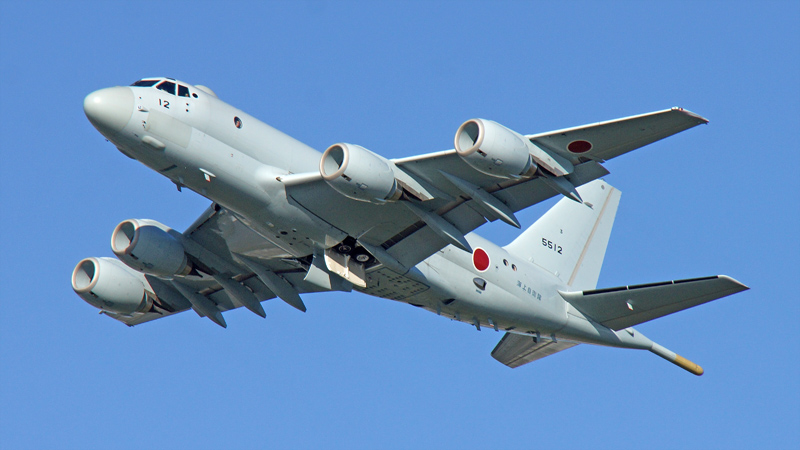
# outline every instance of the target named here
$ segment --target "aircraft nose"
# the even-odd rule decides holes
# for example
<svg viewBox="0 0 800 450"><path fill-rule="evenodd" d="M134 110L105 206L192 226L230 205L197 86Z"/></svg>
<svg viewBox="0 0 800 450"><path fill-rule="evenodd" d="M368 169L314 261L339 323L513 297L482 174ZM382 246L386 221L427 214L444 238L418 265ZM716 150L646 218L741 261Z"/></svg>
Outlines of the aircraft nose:
<svg viewBox="0 0 800 450"><path fill-rule="evenodd" d="M107 131L118 132L122 130L131 118L134 106L134 95L130 88L126 87L113 87L98 90L87 95L84 101L84 110L87 117L92 124L101 131Z"/></svg>

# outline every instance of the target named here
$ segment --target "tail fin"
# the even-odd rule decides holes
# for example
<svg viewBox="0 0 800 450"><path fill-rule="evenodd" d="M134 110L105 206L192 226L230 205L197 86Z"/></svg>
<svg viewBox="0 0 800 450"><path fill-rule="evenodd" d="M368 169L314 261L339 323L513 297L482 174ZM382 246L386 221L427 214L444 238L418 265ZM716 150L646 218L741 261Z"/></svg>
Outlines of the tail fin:
<svg viewBox="0 0 800 450"><path fill-rule="evenodd" d="M582 204L567 198L562 199L516 239L504 248L508 251L530 261L555 275L574 290L583 290L592 289L596 287L621 194L621 192L602 180L596 180L577 189L583 200Z"/></svg>

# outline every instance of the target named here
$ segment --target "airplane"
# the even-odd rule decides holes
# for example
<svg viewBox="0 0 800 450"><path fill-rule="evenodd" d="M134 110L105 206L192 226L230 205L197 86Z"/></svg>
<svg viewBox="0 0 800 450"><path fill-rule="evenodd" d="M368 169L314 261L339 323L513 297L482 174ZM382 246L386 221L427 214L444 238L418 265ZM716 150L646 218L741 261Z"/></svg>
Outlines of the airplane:
<svg viewBox="0 0 800 450"><path fill-rule="evenodd" d="M597 289L598 279L620 199L620 191L605 181L604 161L709 121L687 110L677 108L526 136L488 119L469 119L456 130L454 149L389 160L361 146L338 142L321 153L221 100L210 88L160 76L91 92L83 102L89 122L120 151L173 181L179 191L186 187L213 202L184 233L150 219L128 219L112 231L111 248L117 258L91 257L79 261L72 274L72 288L83 300L130 327L191 309L222 327L228 327L222 313L242 306L264 318L263 301L277 297L300 311L307 311L301 294L332 291L355 291L405 303L472 326L506 332L490 355L512 369L583 343L622 348L647 350L698 376L704 370L698 365L643 336L633 326L750 288L724 275ZM498 220L521 229L516 212L555 196L563 198L508 245L501 247L472 232L481 225Z"/></svg>

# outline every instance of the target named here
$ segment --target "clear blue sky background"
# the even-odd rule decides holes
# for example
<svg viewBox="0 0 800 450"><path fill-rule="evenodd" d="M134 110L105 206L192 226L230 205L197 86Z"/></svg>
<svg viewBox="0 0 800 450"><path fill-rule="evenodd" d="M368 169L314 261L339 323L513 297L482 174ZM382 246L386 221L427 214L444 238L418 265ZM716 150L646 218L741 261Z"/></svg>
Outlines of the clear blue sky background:
<svg viewBox="0 0 800 450"><path fill-rule="evenodd" d="M799 297L798 143L800 139L800 2L376 2L350 3L314 2L0 2L0 206L0 282L0 448L17 448L693 448L790 448L800 442ZM109 237L114 226L126 218L152 218L182 230L210 203L192 192L179 193L169 181L116 151L85 119L81 101L90 91L160 74L211 87L221 98L320 150L340 140L360 144L390 158L451 148L454 131L466 118L488 117L522 133L533 133L679 106L709 117L709 123L609 162L609 182L624 192L599 285L612 286L726 273L748 284L753 290L640 326L641 332L705 367L706 375L697 378L647 352L581 346L512 371L488 355L502 334L452 322L409 306L356 294L309 294L305 315L278 301L267 302L265 321L245 310L226 313L226 331L191 312L130 329L100 314L73 293L68 279L75 264L86 256L110 256ZM502 245L517 235L509 226L493 224L478 231ZM534 221L551 202L519 214L525 227Z"/></svg>

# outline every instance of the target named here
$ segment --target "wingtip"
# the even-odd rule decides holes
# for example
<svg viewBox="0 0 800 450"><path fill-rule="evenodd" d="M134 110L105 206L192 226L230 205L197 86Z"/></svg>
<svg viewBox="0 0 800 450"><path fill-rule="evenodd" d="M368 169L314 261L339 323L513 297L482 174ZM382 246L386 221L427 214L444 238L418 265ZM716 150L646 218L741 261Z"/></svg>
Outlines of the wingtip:
<svg viewBox="0 0 800 450"><path fill-rule="evenodd" d="M708 124L709 120L697 114L683 108L679 107L674 107L670 109L673 111L677 111L683 114L691 117L697 120L702 124Z"/></svg>
<svg viewBox="0 0 800 450"><path fill-rule="evenodd" d="M739 287L739 291L737 292L745 291L750 289L750 287L731 277L726 275L719 275L718 277L734 284L738 286Z"/></svg>

